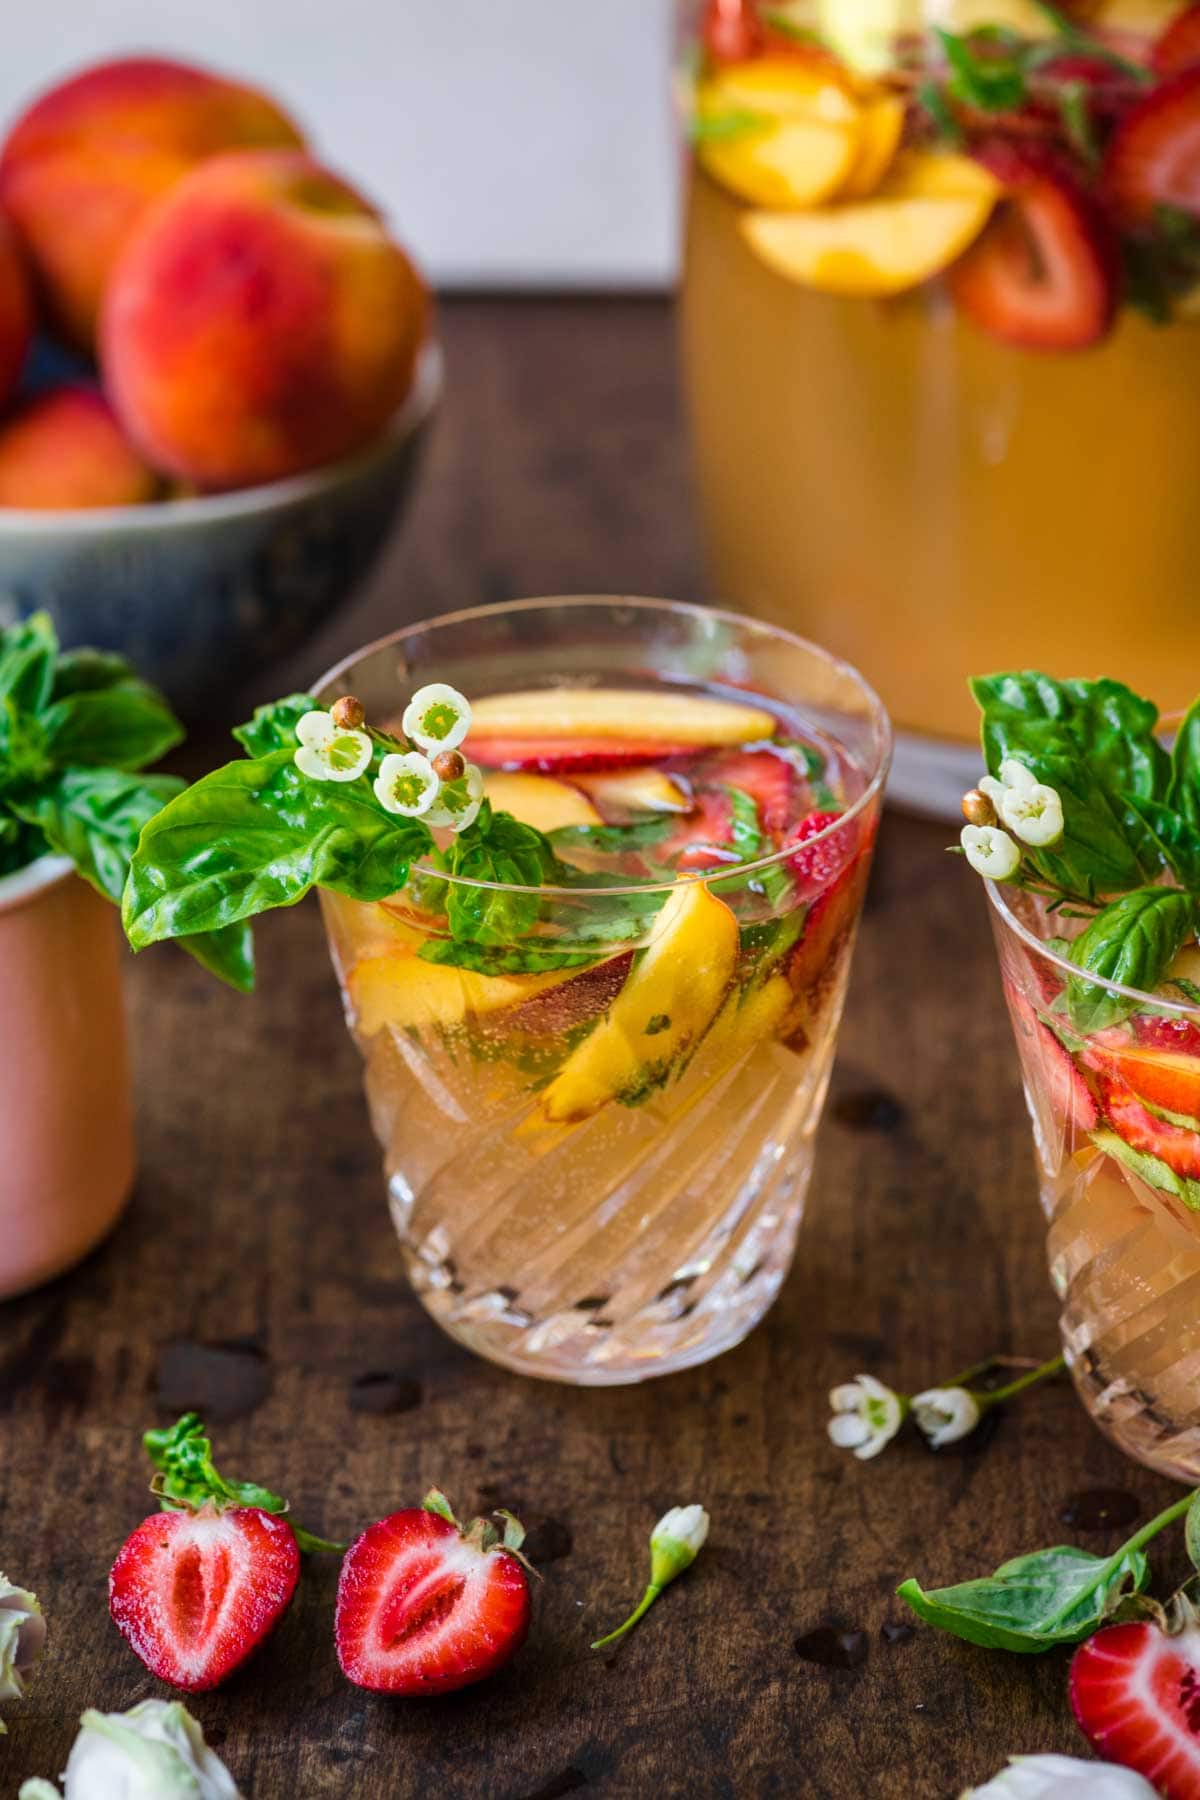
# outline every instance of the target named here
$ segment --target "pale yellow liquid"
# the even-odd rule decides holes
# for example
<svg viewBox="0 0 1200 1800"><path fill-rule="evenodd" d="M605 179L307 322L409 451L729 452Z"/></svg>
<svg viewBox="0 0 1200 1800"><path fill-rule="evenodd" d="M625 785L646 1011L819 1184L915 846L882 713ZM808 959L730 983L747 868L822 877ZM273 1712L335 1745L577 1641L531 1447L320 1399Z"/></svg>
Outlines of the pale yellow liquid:
<svg viewBox="0 0 1200 1800"><path fill-rule="evenodd" d="M885 301L831 297L805 290L764 267L738 236L739 204L698 173L691 184L682 308L683 348L703 511L719 599L795 629L851 660L876 686L900 729L975 742L978 716L964 684L968 674L1032 666L1063 677L1115 674L1168 710L1190 703L1200 667L1200 323L1157 326L1125 309L1109 339L1093 350L1050 355L1005 347L959 317L940 293Z"/></svg>

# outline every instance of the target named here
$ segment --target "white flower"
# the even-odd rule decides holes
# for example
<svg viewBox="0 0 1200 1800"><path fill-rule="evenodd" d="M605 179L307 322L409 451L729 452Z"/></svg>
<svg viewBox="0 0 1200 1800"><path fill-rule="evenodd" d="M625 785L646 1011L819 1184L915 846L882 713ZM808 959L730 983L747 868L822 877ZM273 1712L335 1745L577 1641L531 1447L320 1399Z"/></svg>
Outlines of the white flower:
<svg viewBox="0 0 1200 1800"><path fill-rule="evenodd" d="M1044 847L1056 844L1063 834L1064 818L1062 802L1056 790L1044 784L1032 783L1026 787L1010 787L1004 791L998 809L1003 822L1024 842L1035 847Z"/></svg>
<svg viewBox="0 0 1200 1800"><path fill-rule="evenodd" d="M207 1747L201 1729L181 1703L149 1698L123 1714L86 1710L68 1760L62 1797L51 1783L39 1780L24 1783L19 1800L242 1800L225 1764Z"/></svg>
<svg viewBox="0 0 1200 1800"><path fill-rule="evenodd" d="M432 683L421 688L413 697L403 715L402 724L404 735L424 749L434 751L457 748L468 734L471 720L471 709L468 701L459 691L444 683Z"/></svg>
<svg viewBox="0 0 1200 1800"><path fill-rule="evenodd" d="M478 815L484 794L484 778L481 770L474 765L468 764L462 777L443 784L434 804L425 815L428 823L433 826L451 827L456 833L466 829Z"/></svg>
<svg viewBox="0 0 1200 1800"><path fill-rule="evenodd" d="M1000 882L1010 879L1020 866L1021 854L1017 845L1007 833L997 827L965 825L960 834L960 842L971 867L982 876Z"/></svg>
<svg viewBox="0 0 1200 1800"><path fill-rule="evenodd" d="M1037 785L1035 776L1022 764L1014 758L1006 758L1001 763L999 772L1001 784L1006 791L1017 791L1028 790Z"/></svg>
<svg viewBox="0 0 1200 1800"><path fill-rule="evenodd" d="M20 1698L44 1647L46 1636L46 1624L36 1597L30 1592L16 1586L0 1574L0 1700ZM0 1735L6 1728L0 1720Z"/></svg>
<svg viewBox="0 0 1200 1800"><path fill-rule="evenodd" d="M960 1800L1156 1800L1156 1791L1141 1775L1118 1765L1053 1754L1030 1756L1011 1756L1008 1767L983 1786L966 1791Z"/></svg>
<svg viewBox="0 0 1200 1800"><path fill-rule="evenodd" d="M975 1397L962 1387L928 1389L912 1398L911 1409L916 1423L935 1449L954 1442L972 1433L980 1419L981 1411Z"/></svg>
<svg viewBox="0 0 1200 1800"><path fill-rule="evenodd" d="M393 753L384 757L372 787L381 805L390 813L411 817L427 814L438 799L440 785L438 777L428 758L419 752L409 752L402 754Z"/></svg>
<svg viewBox="0 0 1200 1800"><path fill-rule="evenodd" d="M998 816L1006 789L1003 783L996 778L985 774L977 783L978 788L991 802Z"/></svg>
<svg viewBox="0 0 1200 1800"><path fill-rule="evenodd" d="M692 1563L708 1536L710 1521L708 1513L702 1505L693 1504L683 1507L673 1507L662 1517L651 1534L651 1584L661 1589Z"/></svg>
<svg viewBox="0 0 1200 1800"><path fill-rule="evenodd" d="M853 1382L840 1385L830 1392L829 1400L834 1416L828 1423L828 1436L837 1447L851 1449L859 1459L865 1460L876 1456L896 1434L904 1418L905 1402L892 1390L870 1375L861 1374Z"/></svg>
<svg viewBox="0 0 1200 1800"><path fill-rule="evenodd" d="M295 729L301 748L295 752L295 764L304 775L319 781L347 782L358 778L368 769L372 755L371 739L365 731L336 727L328 711L314 710L302 716Z"/></svg>

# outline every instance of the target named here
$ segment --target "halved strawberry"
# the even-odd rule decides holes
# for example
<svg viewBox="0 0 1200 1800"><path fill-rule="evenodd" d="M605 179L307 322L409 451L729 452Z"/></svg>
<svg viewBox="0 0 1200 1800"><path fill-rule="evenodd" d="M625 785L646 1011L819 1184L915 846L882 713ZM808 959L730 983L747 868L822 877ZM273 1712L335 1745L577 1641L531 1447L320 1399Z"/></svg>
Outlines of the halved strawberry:
<svg viewBox="0 0 1200 1800"><path fill-rule="evenodd" d="M1104 1627L1077 1649L1070 1664L1069 1691L1072 1711L1086 1737L1101 1756L1136 1770L1169 1800L1200 1800L1200 1633L1193 1626L1170 1636L1156 1624L1146 1621Z"/></svg>
<svg viewBox="0 0 1200 1800"><path fill-rule="evenodd" d="M565 771L585 772L660 762L670 758L694 756L697 748L634 738L588 737L553 738L470 737L462 746L463 755L485 768L552 774Z"/></svg>
<svg viewBox="0 0 1200 1800"><path fill-rule="evenodd" d="M681 871L705 870L736 863L741 859L733 844L733 804L728 793L722 790L707 788L695 792L693 811L681 819L676 830L652 851L654 861Z"/></svg>
<svg viewBox="0 0 1200 1800"><path fill-rule="evenodd" d="M750 795L756 803L760 828L774 838L784 831L793 812L796 783L795 769L788 759L769 749L729 751L709 760L697 776L702 782L735 788Z"/></svg>
<svg viewBox="0 0 1200 1800"><path fill-rule="evenodd" d="M1117 211L1130 225L1153 223L1157 207L1167 206L1200 216L1200 68L1186 69L1157 86L1125 114L1113 133L1104 160L1101 183Z"/></svg>
<svg viewBox="0 0 1200 1800"><path fill-rule="evenodd" d="M434 1489L420 1507L401 1510L368 1527L348 1548L339 1579L335 1616L335 1640L340 1667L349 1680L370 1691L404 1695L444 1693L481 1680L502 1667L523 1644L529 1628L531 1606L527 1573L517 1555L524 1534L515 1520L507 1518L503 1538L488 1522L477 1518L464 1533L442 1495Z"/></svg>
<svg viewBox="0 0 1200 1800"><path fill-rule="evenodd" d="M828 986L828 975L837 967L839 950L854 927L869 874L870 856L876 832L873 820L860 832L856 825L849 825L799 852L788 860L792 873L803 887L822 886L809 905L802 936L789 958L786 975L796 992L808 991L814 1004ZM800 822L789 836L791 841L806 841L840 817L832 812L815 812Z"/></svg>
<svg viewBox="0 0 1200 1800"><path fill-rule="evenodd" d="M813 811L800 820L785 837L784 846L804 846L788 859L790 868L797 881L812 889L825 889L834 882L854 856L857 842L857 832L852 824L839 831L832 831L818 843L809 842L836 824L841 814L831 811Z"/></svg>
<svg viewBox="0 0 1200 1800"><path fill-rule="evenodd" d="M146 1519L125 1542L112 1567L109 1584L111 1616L137 1656L155 1676L184 1691L199 1692L218 1686L241 1664L273 1629L292 1599L300 1571L300 1554L292 1528L284 1519L252 1507L218 1511L210 1503L197 1512L159 1512Z"/></svg>
<svg viewBox="0 0 1200 1800"><path fill-rule="evenodd" d="M1119 1137L1134 1150L1157 1158L1177 1174L1195 1180L1200 1178L1200 1133L1159 1118L1148 1109L1125 1083L1103 1073L1100 1077L1100 1090L1103 1109Z"/></svg>
<svg viewBox="0 0 1200 1800"><path fill-rule="evenodd" d="M1071 173L1064 160L1047 147L991 139L976 148L976 157L1004 185L1005 197L980 237L948 272L947 280L955 302L978 326L1001 341L1026 349L1063 351L1086 348L1104 336L1112 324L1120 294L1120 256L1117 241L1104 213Z"/></svg>
<svg viewBox="0 0 1200 1800"><path fill-rule="evenodd" d="M1159 76L1170 76L1200 63L1200 4L1195 3L1188 6L1172 19L1155 43L1151 55L1151 66Z"/></svg>

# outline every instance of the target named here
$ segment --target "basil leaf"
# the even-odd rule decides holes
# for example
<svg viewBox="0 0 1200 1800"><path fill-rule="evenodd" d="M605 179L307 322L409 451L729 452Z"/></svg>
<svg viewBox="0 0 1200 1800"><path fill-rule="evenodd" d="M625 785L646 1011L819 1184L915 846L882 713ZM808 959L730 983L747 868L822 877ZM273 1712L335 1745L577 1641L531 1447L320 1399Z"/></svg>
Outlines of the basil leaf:
<svg viewBox="0 0 1200 1800"><path fill-rule="evenodd" d="M241 992L252 992L255 985L255 961L252 929L247 921L239 921L215 930L190 934L178 939L179 945L209 972Z"/></svg>
<svg viewBox="0 0 1200 1800"><path fill-rule="evenodd" d="M102 688L75 692L53 702L41 717L48 752L59 767L78 765L133 771L155 761L181 741L185 733L161 694L138 679L122 680Z"/></svg>
<svg viewBox="0 0 1200 1800"><path fill-rule="evenodd" d="M52 691L55 659L58 651L57 636L48 612L36 612L23 621L0 632L0 700L7 701L21 711L37 713L47 704Z"/></svg>
<svg viewBox="0 0 1200 1800"><path fill-rule="evenodd" d="M14 813L40 830L53 850L72 859L79 874L92 883L103 896L119 904L130 860L144 826L185 785L176 778L100 769L66 769L35 788L19 791L9 799Z"/></svg>
<svg viewBox="0 0 1200 1800"><path fill-rule="evenodd" d="M1144 871L1149 875L1161 870L1170 871L1182 886L1200 893L1200 819L1194 822L1171 805L1134 796L1123 796L1125 829Z"/></svg>
<svg viewBox="0 0 1200 1800"><path fill-rule="evenodd" d="M935 26L935 34L941 43L952 72L949 87L954 96L981 110L1003 112L1017 109L1027 96L1025 78L1019 63L1011 58L977 55L974 44L976 34L960 36Z"/></svg>
<svg viewBox="0 0 1200 1800"><path fill-rule="evenodd" d="M51 700L59 700L72 694L102 690L127 682L137 682L139 678L132 665L123 657L117 654L88 647L83 647L59 653L55 666Z"/></svg>
<svg viewBox="0 0 1200 1800"><path fill-rule="evenodd" d="M761 131L771 124L770 116L750 109L732 109L719 113L693 114L688 123L688 137L693 144L725 141Z"/></svg>
<svg viewBox="0 0 1200 1800"><path fill-rule="evenodd" d="M1166 798L1171 778L1171 762L1156 735L1158 708L1117 681L1059 681L1038 672L1009 672L973 679L969 686L983 713L983 747L990 773L997 775L1006 756L1029 764L1030 753L1063 754L1071 761L1085 760L1094 783L1112 793L1126 793L1149 798Z"/></svg>
<svg viewBox="0 0 1200 1800"><path fill-rule="evenodd" d="M296 693L278 701L256 707L251 721L233 729L232 734L251 757L263 756L284 748L294 751L296 746L296 727L303 716L319 706L309 694Z"/></svg>
<svg viewBox="0 0 1200 1800"><path fill-rule="evenodd" d="M1171 758L1171 779L1167 797L1168 803L1192 825L1200 829L1200 700L1196 700L1188 711L1177 734Z"/></svg>
<svg viewBox="0 0 1200 1800"><path fill-rule="evenodd" d="M476 881L505 884L505 889L469 887L453 880L447 886L446 911L452 935L456 940L494 946L510 946L526 936L541 913L541 902L536 892L516 892L512 889L536 890L545 879L556 880L562 867L547 836L503 812L496 813L485 800L473 825L455 837L441 858L448 874Z"/></svg>
<svg viewBox="0 0 1200 1800"><path fill-rule="evenodd" d="M1123 803L1094 780L1089 763L1073 752L1061 753L1027 749L1019 758L1038 781L1057 789L1064 805L1064 833L1053 849L1026 850L1027 859L1055 886L1089 899L1133 888L1158 872L1157 865L1145 869L1125 827Z"/></svg>
<svg viewBox="0 0 1200 1800"><path fill-rule="evenodd" d="M1105 1559L1071 1546L1059 1546L1011 1559L1000 1566L992 1576L925 1593L915 1579L907 1580L897 1591L917 1615L931 1625L983 1647L1022 1653L1041 1653L1055 1645L1075 1643L1090 1635L1116 1608L1127 1592L1141 1590L1150 1572L1145 1556L1137 1551Z"/></svg>
<svg viewBox="0 0 1200 1800"><path fill-rule="evenodd" d="M1113 901L1095 916L1071 947L1070 960L1085 973L1151 993L1162 981L1174 956L1195 931L1197 902L1191 895L1173 887L1140 888ZM1073 1026L1086 1033L1102 1029L1121 1021L1137 1009L1137 1002L1114 994L1081 976L1072 976L1067 985L1068 1012Z"/></svg>
<svg viewBox="0 0 1200 1800"><path fill-rule="evenodd" d="M410 862L431 849L430 833L421 821L384 813L364 780L347 783L313 782L299 773L291 748L215 770L178 795L146 826L131 865L123 903L125 929L134 947L229 925L272 908L294 904L317 884L366 902L383 899L405 886Z"/></svg>
<svg viewBox="0 0 1200 1800"><path fill-rule="evenodd" d="M680 815L668 814L624 825L575 825L558 827L547 834L548 841L555 851L568 851L573 848L612 853L634 850L657 843L677 829Z"/></svg>
<svg viewBox="0 0 1200 1800"><path fill-rule="evenodd" d="M754 861L763 854L763 837L760 829L757 803L751 795L735 787L727 786L725 790L732 804L731 829L732 844L744 862Z"/></svg>
<svg viewBox="0 0 1200 1800"><path fill-rule="evenodd" d="M417 953L420 958L434 964L455 966L490 975L543 972L594 965L598 958L594 952L555 948L554 940L533 938L504 947L432 937L423 943Z"/></svg>
<svg viewBox="0 0 1200 1800"><path fill-rule="evenodd" d="M1194 1567L1200 1570L1200 1490L1195 1494L1185 1516L1185 1539L1188 1555Z"/></svg>

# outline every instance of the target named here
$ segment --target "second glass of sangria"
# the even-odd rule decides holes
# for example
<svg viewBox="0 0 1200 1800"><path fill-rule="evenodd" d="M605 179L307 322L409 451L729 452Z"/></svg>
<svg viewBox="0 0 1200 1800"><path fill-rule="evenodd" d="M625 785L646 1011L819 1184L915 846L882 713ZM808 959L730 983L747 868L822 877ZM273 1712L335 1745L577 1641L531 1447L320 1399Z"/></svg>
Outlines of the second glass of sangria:
<svg viewBox="0 0 1200 1800"><path fill-rule="evenodd" d="M681 6L680 91L692 151L681 330L708 545L722 598L829 643L874 681L899 727L893 790L912 804L951 813L973 766L970 667L1075 669L1084 629L1136 688L1178 707L1200 652L1193 574L1200 552L1200 405L1200 6L1162 0L906 0L690 0Z"/></svg>

